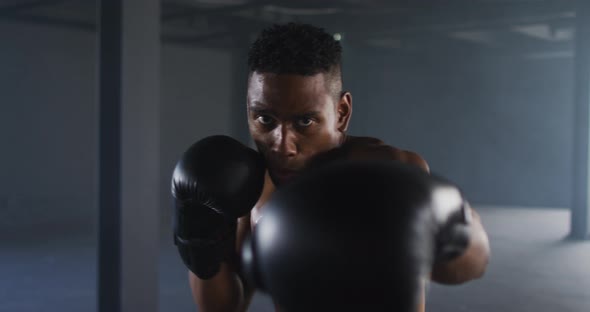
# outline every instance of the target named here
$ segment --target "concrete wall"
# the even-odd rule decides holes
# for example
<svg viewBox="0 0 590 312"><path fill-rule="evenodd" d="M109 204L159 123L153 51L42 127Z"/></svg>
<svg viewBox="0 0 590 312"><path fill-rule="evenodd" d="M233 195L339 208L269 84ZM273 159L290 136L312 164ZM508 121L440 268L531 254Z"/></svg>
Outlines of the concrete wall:
<svg viewBox="0 0 590 312"><path fill-rule="evenodd" d="M96 75L96 38L88 33L4 23L0 25L0 40L3 44L0 53L1 70L0 75L0 141L3 147L0 159L0 206L0 229L16 229L19 235L26 235L32 227L46 227L51 232L71 228L82 229L93 222L97 207L97 124Z"/></svg>
<svg viewBox="0 0 590 312"><path fill-rule="evenodd" d="M356 120L363 134L376 136L393 145L419 152L429 163L432 170L450 178L458 183L473 202L484 204L553 207L569 207L571 195L572 165L573 80L572 59L529 60L513 57L485 56L457 57L415 56L399 55L394 57L386 53L368 53L367 71L352 83L357 83L356 89L372 89L355 102L356 107L363 106L362 120Z"/></svg>
<svg viewBox="0 0 590 312"><path fill-rule="evenodd" d="M2 22L0 26L0 40L3 44L0 50L0 141L3 145L0 161L0 232L24 235L37 228L52 234L74 231L95 232L97 213L98 141L97 66L97 39L95 34L79 31ZM170 211L169 185L172 169L182 150L199 138L214 133L230 134L229 54L217 51L166 45L162 47L161 108L161 199L163 223L167 224Z"/></svg>

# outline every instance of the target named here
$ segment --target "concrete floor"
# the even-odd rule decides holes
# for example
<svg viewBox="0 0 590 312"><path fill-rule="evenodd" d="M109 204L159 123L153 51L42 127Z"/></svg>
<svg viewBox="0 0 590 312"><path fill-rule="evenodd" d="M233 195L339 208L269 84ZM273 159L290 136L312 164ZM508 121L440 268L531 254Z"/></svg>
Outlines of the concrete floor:
<svg viewBox="0 0 590 312"><path fill-rule="evenodd" d="M491 239L493 254L488 271L483 279L460 286L449 287L432 284L428 290L427 311L490 311L581 312L590 311L590 241L576 242L563 240L568 231L569 213L563 210L503 208L487 207L479 209ZM21 242L3 240L0 251L0 312L62 311L96 311L96 242L89 238L69 236L69 238L57 238L41 243L29 240ZM160 311L196 311L191 299L186 279L186 272L170 243L163 240L160 261ZM257 295L249 311L273 311L269 298L262 295Z"/></svg>

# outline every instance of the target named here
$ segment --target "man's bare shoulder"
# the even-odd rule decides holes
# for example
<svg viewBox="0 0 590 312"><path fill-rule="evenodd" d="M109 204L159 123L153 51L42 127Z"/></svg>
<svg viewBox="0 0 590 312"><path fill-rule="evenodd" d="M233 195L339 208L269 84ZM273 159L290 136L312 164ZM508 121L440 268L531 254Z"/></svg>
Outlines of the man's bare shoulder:
<svg viewBox="0 0 590 312"><path fill-rule="evenodd" d="M388 144L377 138L371 137L348 136L342 146L349 151L351 158L362 159L389 159L417 166L428 172L429 170L429 166L422 156L415 152L407 150L404 150Z"/></svg>

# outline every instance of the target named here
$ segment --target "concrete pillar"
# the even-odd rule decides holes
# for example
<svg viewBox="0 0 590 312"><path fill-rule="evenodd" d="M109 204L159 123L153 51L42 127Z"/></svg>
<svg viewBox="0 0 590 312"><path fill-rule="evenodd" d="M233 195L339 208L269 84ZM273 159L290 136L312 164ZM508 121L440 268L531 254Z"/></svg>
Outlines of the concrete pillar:
<svg viewBox="0 0 590 312"><path fill-rule="evenodd" d="M574 69L575 73L575 86L574 151L573 173L574 181L573 197L571 211L571 228L570 237L576 239L588 239L590 231L589 171L590 157L589 153L590 127L590 37L590 2L583 0L578 0L576 16L575 61Z"/></svg>
<svg viewBox="0 0 590 312"><path fill-rule="evenodd" d="M99 134L99 191L98 312L158 311L159 209L159 168L160 34L160 0L99 0L99 105L100 109Z"/></svg>

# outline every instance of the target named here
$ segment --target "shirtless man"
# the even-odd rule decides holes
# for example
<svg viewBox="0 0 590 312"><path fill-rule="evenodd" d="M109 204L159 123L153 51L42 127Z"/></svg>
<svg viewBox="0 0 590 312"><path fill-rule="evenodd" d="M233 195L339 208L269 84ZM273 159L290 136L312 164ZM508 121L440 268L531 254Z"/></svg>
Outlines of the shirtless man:
<svg viewBox="0 0 590 312"><path fill-rule="evenodd" d="M245 281L240 270L240 252L244 239L252 230L264 212L263 206L273 192L302 172L312 161L317 162L326 154L326 161L336 158L355 159L390 159L416 166L428 172L429 168L425 160L416 153L389 146L376 138L354 137L346 134L352 111L352 95L342 89L341 58L341 45L322 29L307 24L276 25L263 31L252 46L249 55L249 70L247 106L249 129L258 151L250 149L229 138L219 136L206 139L190 147L175 169L171 190L176 202L175 242L183 260L189 269L189 281L194 299L200 311L246 311L255 289ZM460 284L482 276L486 268L489 255L488 240L477 213L468 206L472 220L470 241L464 253L453 260L433 265L430 277L432 281L444 284ZM424 311L424 295L422 289L422 299L417 311Z"/></svg>

